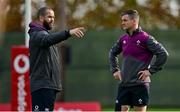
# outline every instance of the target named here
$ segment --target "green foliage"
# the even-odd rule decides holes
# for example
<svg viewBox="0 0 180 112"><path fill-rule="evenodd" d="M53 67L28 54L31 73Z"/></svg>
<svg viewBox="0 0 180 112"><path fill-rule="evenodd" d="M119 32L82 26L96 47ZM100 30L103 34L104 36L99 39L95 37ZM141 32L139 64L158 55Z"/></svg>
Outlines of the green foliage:
<svg viewBox="0 0 180 112"><path fill-rule="evenodd" d="M97 7L92 10L88 9L82 18L77 19L73 17L74 13L78 13L78 11L81 12L81 10L87 10L85 9L78 10L79 6L83 4L88 3L88 0L80 0L83 1L82 3L78 1L74 0L74 4L70 2L67 2L68 14L67 13L68 18L68 22L69 26L75 26L80 25L85 26L89 28L96 29L115 28L119 27L120 20L119 15L123 10L131 9L135 9L138 10L141 16L141 24L142 26L147 28L148 29L159 28L157 29L170 28L180 28L179 14L178 16L174 16L172 13L169 5L171 1L165 0L159 0L161 1L155 0L147 0L145 4L146 5L142 5L138 4L137 0L124 0L118 3L120 4L118 5L114 3L113 4L113 0L99 1L94 1L94 7ZM179 3L177 0L177 4ZM89 6L90 7L88 4L87 7Z"/></svg>
<svg viewBox="0 0 180 112"><path fill-rule="evenodd" d="M67 16L67 22L69 27L82 26L84 26L91 29L95 29L118 28L120 25L120 20L119 15L123 10L130 9L135 9L139 11L141 16L141 25L149 29L158 28L158 29L167 28L180 28L179 14L178 16L174 16L171 11L169 5L171 1L169 0L147 0L145 4L146 5L142 5L138 4L137 0L124 0L117 2L119 3L114 3L114 0L90 0L92 1L86 0L59 0L61 1L55 0L45 0L48 6L52 7L55 11L56 16L57 17L57 23L59 22L62 17L62 15L59 16L61 9L62 5L62 1L64 1L66 6L65 5L65 10L66 14L64 15L63 16ZM24 11L22 7L25 3L21 0L10 0L8 3L9 9L6 16L7 20L5 21L6 23L6 30L7 32L16 31L21 31L23 28L22 23L23 19ZM34 0L33 2L32 0L32 10L36 10L41 6L40 2L38 2ZM74 17L75 13L83 13L84 10L84 15L80 18L76 18ZM177 4L180 4L179 0L176 0ZM84 7L83 6L85 7L81 9L80 7ZM36 14L31 14L34 15Z"/></svg>

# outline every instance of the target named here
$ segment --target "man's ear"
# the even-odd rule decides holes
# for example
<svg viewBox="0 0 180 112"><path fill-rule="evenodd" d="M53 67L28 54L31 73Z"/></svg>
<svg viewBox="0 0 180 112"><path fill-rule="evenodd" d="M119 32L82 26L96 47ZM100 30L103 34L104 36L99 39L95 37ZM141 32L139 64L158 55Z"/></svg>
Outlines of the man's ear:
<svg viewBox="0 0 180 112"><path fill-rule="evenodd" d="M43 16L39 16L39 21L42 22L44 21L44 17Z"/></svg>
<svg viewBox="0 0 180 112"><path fill-rule="evenodd" d="M134 19L132 19L133 23L136 23L136 20Z"/></svg>
<svg viewBox="0 0 180 112"><path fill-rule="evenodd" d="M132 19L134 25L137 24L137 20L136 19Z"/></svg>

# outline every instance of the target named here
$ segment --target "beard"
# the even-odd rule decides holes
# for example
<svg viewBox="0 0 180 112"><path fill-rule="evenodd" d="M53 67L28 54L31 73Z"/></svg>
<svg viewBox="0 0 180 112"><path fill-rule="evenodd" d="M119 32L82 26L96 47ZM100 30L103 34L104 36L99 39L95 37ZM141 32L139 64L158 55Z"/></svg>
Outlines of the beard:
<svg viewBox="0 0 180 112"><path fill-rule="evenodd" d="M52 28L53 27L49 24L51 23L49 23L45 20L43 21L43 25L47 30L51 30Z"/></svg>

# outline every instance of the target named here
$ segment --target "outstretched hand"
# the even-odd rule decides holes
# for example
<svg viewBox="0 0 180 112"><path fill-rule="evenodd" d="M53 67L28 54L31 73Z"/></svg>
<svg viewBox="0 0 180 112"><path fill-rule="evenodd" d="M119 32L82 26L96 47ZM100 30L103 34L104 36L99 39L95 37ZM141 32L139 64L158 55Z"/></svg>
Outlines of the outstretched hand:
<svg viewBox="0 0 180 112"><path fill-rule="evenodd" d="M83 31L84 33L85 29L84 27L83 27L80 27L72 29L69 31L70 35L75 36L79 38L82 38L84 35Z"/></svg>

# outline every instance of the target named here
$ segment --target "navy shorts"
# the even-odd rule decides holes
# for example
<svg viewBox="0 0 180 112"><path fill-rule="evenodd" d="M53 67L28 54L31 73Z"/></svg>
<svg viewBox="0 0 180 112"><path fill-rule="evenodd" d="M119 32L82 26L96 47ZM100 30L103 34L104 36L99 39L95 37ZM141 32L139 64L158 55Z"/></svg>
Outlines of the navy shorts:
<svg viewBox="0 0 180 112"><path fill-rule="evenodd" d="M148 105L149 101L149 86L147 85L140 85L127 87L123 87L119 85L117 98L116 99L115 107L115 111L120 111L121 107L121 105L128 105L132 107L135 106L139 106L139 107Z"/></svg>
<svg viewBox="0 0 180 112"><path fill-rule="evenodd" d="M56 95L57 91L56 90L43 88L44 89L40 89L35 91L31 93L32 101L32 111L53 111L54 107L55 99L56 99Z"/></svg>

